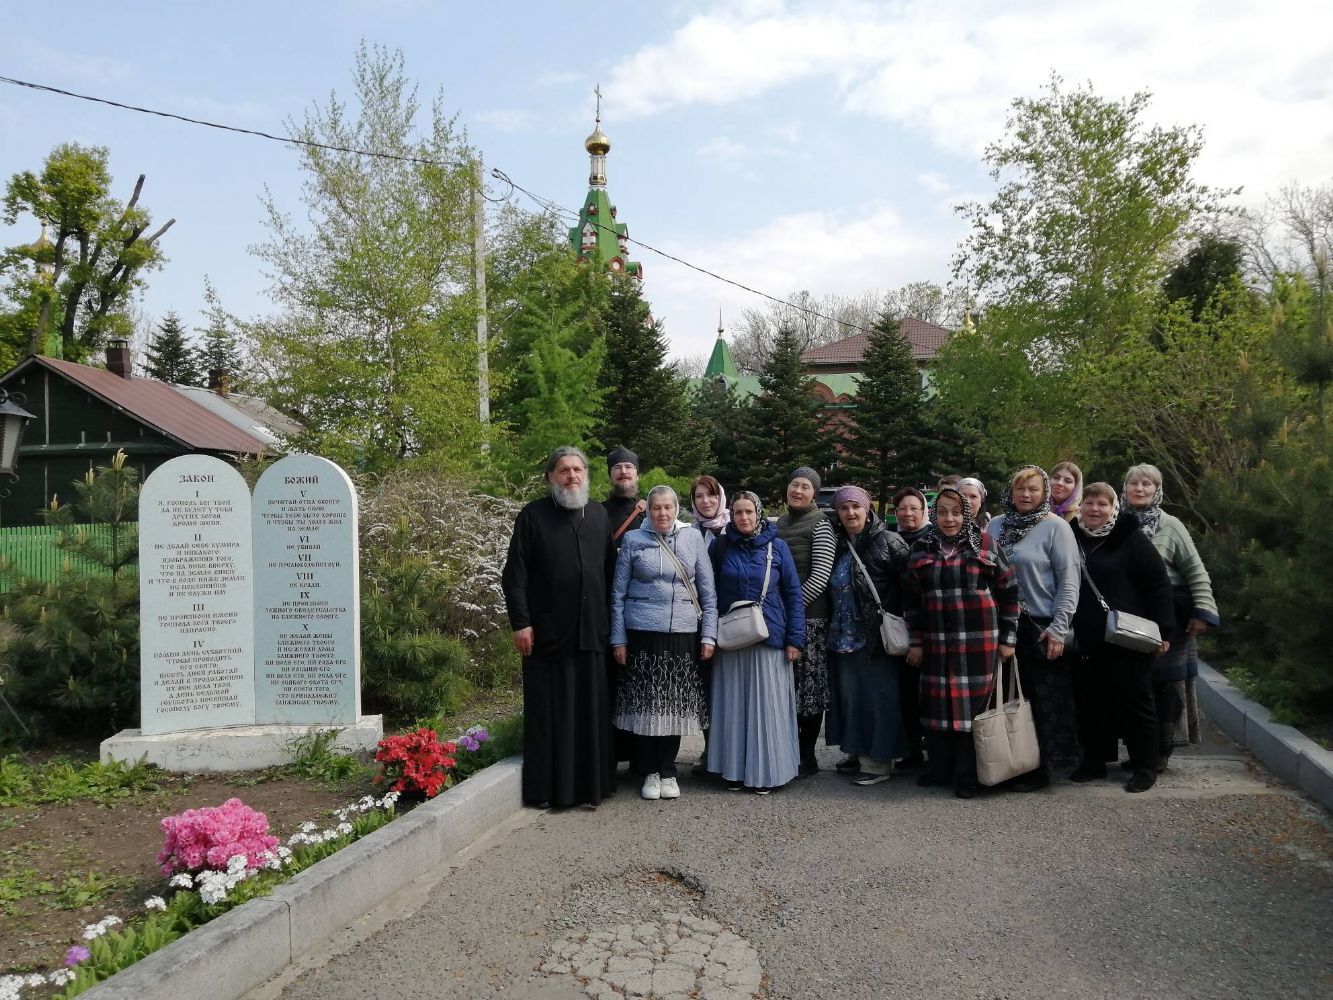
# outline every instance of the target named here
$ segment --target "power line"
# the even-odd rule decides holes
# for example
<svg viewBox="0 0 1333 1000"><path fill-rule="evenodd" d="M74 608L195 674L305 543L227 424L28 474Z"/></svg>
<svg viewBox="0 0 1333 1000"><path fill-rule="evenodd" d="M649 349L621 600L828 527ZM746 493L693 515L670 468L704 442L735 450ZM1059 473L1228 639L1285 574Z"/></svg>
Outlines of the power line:
<svg viewBox="0 0 1333 1000"><path fill-rule="evenodd" d="M624 235L626 241L697 272L778 304L786 306L808 315L834 323L858 333L868 333L872 332L853 323L765 292L691 262L637 239ZM576 220L581 217L579 213L552 200L538 195L517 183L496 167L491 174L527 196L538 205L554 213ZM588 220L597 228L621 238L623 234L599 221Z"/></svg>
<svg viewBox="0 0 1333 1000"><path fill-rule="evenodd" d="M450 163L429 158L322 143L235 126L120 102L106 98L78 93L47 85L0 76L0 82L110 106L119 109L142 113L239 134L329 151L387 159L421 165L430 165L455 168L467 165L461 162Z"/></svg>
<svg viewBox="0 0 1333 1000"><path fill-rule="evenodd" d="M0 75L0 82L20 87L100 104L128 111L145 114L233 133L294 145L334 152L385 159L414 164L456 168L468 165L461 162L446 162L427 157L415 156L316 142L207 120L132 104ZM871 332L855 324L771 294L720 274L639 240L625 236L626 241L666 259L714 279L770 301L816 318L831 322L858 333ZM518 190L548 211L576 221L580 214L552 200L540 196L513 181L504 171L494 168L491 175L509 185L511 191ZM593 225L620 238L621 234L598 221ZM492 198L483 191L482 195L491 201L501 201L509 197Z"/></svg>

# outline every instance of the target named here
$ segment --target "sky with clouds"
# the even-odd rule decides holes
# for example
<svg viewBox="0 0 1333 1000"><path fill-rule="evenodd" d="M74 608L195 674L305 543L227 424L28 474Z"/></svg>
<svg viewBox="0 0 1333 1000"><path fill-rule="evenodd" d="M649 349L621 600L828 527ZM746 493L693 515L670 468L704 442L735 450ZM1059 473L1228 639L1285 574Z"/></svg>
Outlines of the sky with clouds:
<svg viewBox="0 0 1333 1000"><path fill-rule="evenodd" d="M1310 0L1113 2L756 0L638 4L521 2L482 4L395 0L165 5L134 0L111 5L71 1L9 8L0 17L0 74L274 133L332 91L348 94L355 48L362 39L401 49L425 96L439 92L491 164L542 196L577 209L586 190L588 163L581 143L592 126L594 84L604 91L603 126L614 142L607 166L610 193L632 237L763 291L849 294L950 277L949 258L963 232L952 205L994 189L980 158L986 144L1002 135L1009 100L1036 94L1054 71L1112 98L1150 89L1154 123L1202 125L1206 142L1198 177L1256 203L1288 183L1333 182L1333 38L1326 4ZM152 278L144 306L153 317L172 309L197 322L207 275L230 310L249 316L267 311L267 278L248 248L266 237L259 198L266 188L299 217L300 175L293 152L271 143L0 85L0 179L38 166L53 146L66 141L107 145L120 196L145 172L144 205L178 223L163 240L170 263ZM679 357L708 351L717 322L763 300L639 248L647 294ZM32 219L0 231L6 245L36 238Z"/></svg>

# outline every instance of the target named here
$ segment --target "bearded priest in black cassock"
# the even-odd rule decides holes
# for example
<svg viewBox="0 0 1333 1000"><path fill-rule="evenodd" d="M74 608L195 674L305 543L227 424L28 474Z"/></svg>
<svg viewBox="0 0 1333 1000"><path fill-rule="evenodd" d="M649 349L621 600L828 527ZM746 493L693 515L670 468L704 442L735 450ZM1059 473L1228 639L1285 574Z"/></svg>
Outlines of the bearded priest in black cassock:
<svg viewBox="0 0 1333 1000"><path fill-rule="evenodd" d="M541 807L596 806L614 791L615 771L606 655L609 636L609 585L614 567L615 549L608 515L601 503L588 503L587 457L575 447L556 448L545 467L550 494L525 506L516 520L501 580L516 648L523 658L524 712L524 758L521 793L525 804Z"/></svg>

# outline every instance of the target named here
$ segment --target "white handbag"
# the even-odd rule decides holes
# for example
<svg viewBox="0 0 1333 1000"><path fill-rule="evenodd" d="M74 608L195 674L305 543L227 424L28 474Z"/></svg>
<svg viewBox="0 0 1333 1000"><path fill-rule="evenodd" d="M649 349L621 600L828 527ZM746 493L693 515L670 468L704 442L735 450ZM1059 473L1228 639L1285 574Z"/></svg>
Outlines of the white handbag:
<svg viewBox="0 0 1333 1000"><path fill-rule="evenodd" d="M976 755L978 779L981 785L992 786L1034 770L1039 766L1041 757L1030 703L1023 696L1016 660L1011 657L1009 661L1012 665L1010 674L1014 682L1013 698L1005 689L1005 661L1001 658L996 665L993 689L984 710L973 719L972 733Z"/></svg>
<svg viewBox="0 0 1333 1000"><path fill-rule="evenodd" d="M762 613L762 605L768 588L772 557L772 546L770 542L767 548L763 585L758 601L739 601L732 604L726 613L718 617L717 646L724 650L737 650L756 644L768 638L768 629Z"/></svg>
<svg viewBox="0 0 1333 1000"><path fill-rule="evenodd" d="M868 584L880 615L879 634L887 654L893 656L903 656L910 650L910 631L905 619L884 609L876 588L867 570L856 551L853 544L849 541L849 550Z"/></svg>

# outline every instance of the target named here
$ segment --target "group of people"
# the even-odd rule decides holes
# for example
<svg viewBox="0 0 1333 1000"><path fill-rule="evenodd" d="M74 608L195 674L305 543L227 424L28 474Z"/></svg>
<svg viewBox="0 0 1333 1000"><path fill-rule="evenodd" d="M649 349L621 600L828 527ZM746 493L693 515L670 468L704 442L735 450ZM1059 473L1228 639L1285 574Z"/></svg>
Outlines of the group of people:
<svg viewBox="0 0 1333 1000"><path fill-rule="evenodd" d="M527 505L517 518L502 578L515 646L523 658L525 726L523 801L539 807L596 806L615 789L617 761L628 759L646 800L680 797L678 758L682 736L704 735L705 751L692 770L717 777L732 789L765 794L819 770L815 752L819 734L844 754L835 767L861 786L880 784L897 772L916 771L918 785L949 786L963 799L980 792L972 724L991 698L997 662L1012 660L1032 709L1041 755L1039 767L1000 786L1020 793L1047 787L1056 768L1078 783L1106 777L1124 741L1129 792L1149 790L1177 745L1198 740L1196 635L1219 622L1209 578L1186 527L1163 509L1162 474L1152 465L1134 465L1119 492L1105 482L1086 484L1077 465L1023 466L1006 483L995 519L986 512L987 489L976 477L946 477L933 498L910 486L893 495L894 528L889 527L864 489L850 484L836 489L829 514L817 505L822 478L809 466L790 473L783 511L771 518L756 493L742 490L729 500L718 479L704 474L692 481L689 521L673 488L659 485L639 499L637 455L622 446L607 456L612 495L603 503L589 502L587 457L576 448L557 448L546 465L549 495ZM1162 635L1156 652L1138 652L1107 641L1108 609L1151 619ZM905 620L908 649L886 647L880 628L882 611Z"/></svg>

